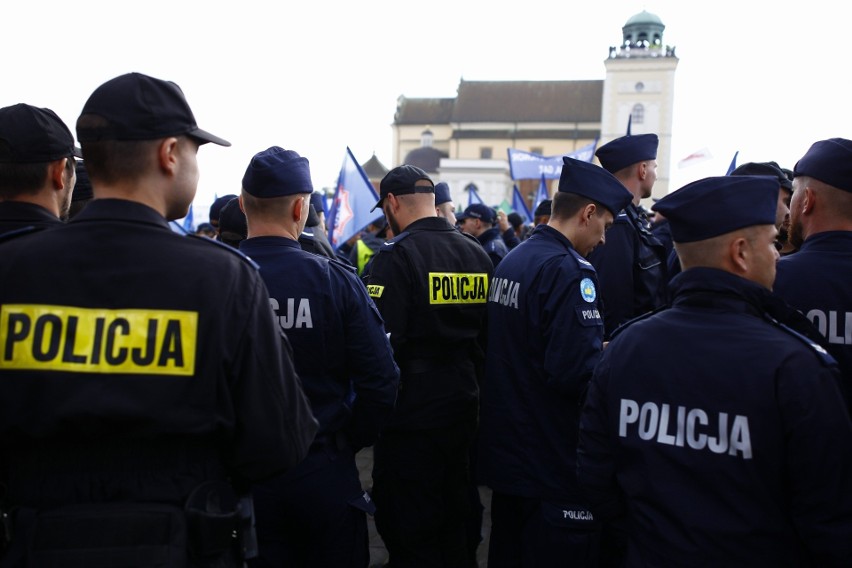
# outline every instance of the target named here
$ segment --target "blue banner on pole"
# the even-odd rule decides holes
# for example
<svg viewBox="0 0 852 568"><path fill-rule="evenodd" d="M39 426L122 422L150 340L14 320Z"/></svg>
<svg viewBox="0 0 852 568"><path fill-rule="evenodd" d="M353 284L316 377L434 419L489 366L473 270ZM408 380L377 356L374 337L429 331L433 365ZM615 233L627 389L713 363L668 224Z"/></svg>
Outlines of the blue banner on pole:
<svg viewBox="0 0 852 568"><path fill-rule="evenodd" d="M363 228L383 216L383 212L379 209L370 211L378 200L378 195L361 167L355 159L348 146L339 176L337 186L328 215L329 223L328 231L330 244L336 250L349 239L359 233Z"/></svg>
<svg viewBox="0 0 852 568"><path fill-rule="evenodd" d="M525 223L529 223L533 221L533 218L527 205L525 200L518 189L517 185L514 185L513 190L512 207L513 211L517 213L521 216Z"/></svg>
<svg viewBox="0 0 852 568"><path fill-rule="evenodd" d="M540 203L550 198L548 188L545 180L545 176L541 176L540 180L540 184L537 192L534 205L533 210L537 209Z"/></svg>
<svg viewBox="0 0 852 568"><path fill-rule="evenodd" d="M598 140L597 137L593 142L571 153L547 157L534 153L511 148L507 149L511 176L512 180L525 179L537 179L543 176L547 179L559 179L562 170L563 160L565 156L590 163L593 159Z"/></svg>
<svg viewBox="0 0 852 568"><path fill-rule="evenodd" d="M470 184L467 188L469 195L468 207L473 204L484 204L484 202L479 195L476 189L476 185Z"/></svg>
<svg viewBox="0 0 852 568"><path fill-rule="evenodd" d="M731 175L733 171L737 168L737 163L738 151L736 151L734 155L726 173L727 176Z"/></svg>

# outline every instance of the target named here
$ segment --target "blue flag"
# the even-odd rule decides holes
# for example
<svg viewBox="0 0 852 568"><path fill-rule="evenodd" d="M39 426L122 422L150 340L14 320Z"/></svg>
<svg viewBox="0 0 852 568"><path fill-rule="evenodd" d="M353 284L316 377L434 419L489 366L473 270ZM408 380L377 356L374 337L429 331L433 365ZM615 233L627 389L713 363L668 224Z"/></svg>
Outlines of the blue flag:
<svg viewBox="0 0 852 568"><path fill-rule="evenodd" d="M535 200L533 210L537 208L541 202L550 198L544 175L542 175L538 191Z"/></svg>
<svg viewBox="0 0 852 568"><path fill-rule="evenodd" d="M479 195L474 185L470 184L467 188L469 195L469 199L468 206L475 204L484 204L484 202Z"/></svg>
<svg viewBox="0 0 852 568"><path fill-rule="evenodd" d="M186 232L190 233L194 231L195 227L194 228L194 223L193 204L191 203L187 214L182 223L184 228Z"/></svg>
<svg viewBox="0 0 852 568"><path fill-rule="evenodd" d="M525 200L518 189L517 185L514 185L513 190L512 209L521 216L525 223L529 223L533 221L533 219Z"/></svg>
<svg viewBox="0 0 852 568"><path fill-rule="evenodd" d="M727 171L726 175L731 175L734 170L735 170L737 166L736 164L738 153L738 151L736 151Z"/></svg>
<svg viewBox="0 0 852 568"><path fill-rule="evenodd" d="M351 151L347 146L346 155L339 176L337 186L328 215L328 232L330 244L336 250L349 239L357 234L368 225L383 216L383 212L379 209L370 211L378 200L378 196L367 176L354 157Z"/></svg>
<svg viewBox="0 0 852 568"><path fill-rule="evenodd" d="M542 176L548 179L560 179L564 156L587 162L592 162L597 144L597 137L593 142L573 152L566 154L546 157L535 153L508 148L508 156L511 178L515 180L522 179L537 179Z"/></svg>

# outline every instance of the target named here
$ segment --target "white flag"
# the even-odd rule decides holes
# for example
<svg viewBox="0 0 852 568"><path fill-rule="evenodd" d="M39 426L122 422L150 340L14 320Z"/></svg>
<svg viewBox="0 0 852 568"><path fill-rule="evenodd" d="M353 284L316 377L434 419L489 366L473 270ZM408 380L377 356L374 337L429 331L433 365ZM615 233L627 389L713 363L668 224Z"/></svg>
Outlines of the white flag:
<svg viewBox="0 0 852 568"><path fill-rule="evenodd" d="M678 162L678 168L682 168L690 166L709 160L713 157L708 148L704 148L692 153Z"/></svg>

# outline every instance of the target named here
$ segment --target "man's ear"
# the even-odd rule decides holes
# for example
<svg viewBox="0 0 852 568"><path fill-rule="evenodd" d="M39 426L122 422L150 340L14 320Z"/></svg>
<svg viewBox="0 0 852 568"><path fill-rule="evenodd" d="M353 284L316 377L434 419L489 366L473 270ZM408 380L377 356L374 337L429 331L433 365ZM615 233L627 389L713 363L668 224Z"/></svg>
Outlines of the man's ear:
<svg viewBox="0 0 852 568"><path fill-rule="evenodd" d="M594 203L590 203L583 207L582 214L582 220L584 224L589 224L592 218L592 217L596 216L597 212L597 207Z"/></svg>
<svg viewBox="0 0 852 568"><path fill-rule="evenodd" d="M67 166L67 162L72 158L64 158L49 163L48 168L48 179L54 190L61 190L65 188L66 183L65 170Z"/></svg>
<svg viewBox="0 0 852 568"><path fill-rule="evenodd" d="M748 272L750 261L750 246L748 240L744 237L738 237L730 242L728 249L729 260L732 264L735 267L743 274Z"/></svg>
<svg viewBox="0 0 852 568"><path fill-rule="evenodd" d="M801 204L801 208L802 214L811 214L819 201L816 193L810 186L806 186L803 190L803 194Z"/></svg>
<svg viewBox="0 0 852 568"><path fill-rule="evenodd" d="M307 218L306 204L307 200L303 197L295 200L292 211L293 219L298 222L304 217Z"/></svg>
<svg viewBox="0 0 852 568"><path fill-rule="evenodd" d="M161 169L168 174L173 174L177 165L178 138L174 137L170 137L161 141L158 147L158 154L157 152L158 163Z"/></svg>

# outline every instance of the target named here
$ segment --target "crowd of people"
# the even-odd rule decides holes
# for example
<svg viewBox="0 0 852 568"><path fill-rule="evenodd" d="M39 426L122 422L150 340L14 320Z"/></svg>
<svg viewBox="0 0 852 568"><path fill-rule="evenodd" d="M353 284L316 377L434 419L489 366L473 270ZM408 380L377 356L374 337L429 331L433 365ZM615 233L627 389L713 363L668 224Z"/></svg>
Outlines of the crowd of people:
<svg viewBox="0 0 852 568"><path fill-rule="evenodd" d="M492 489L488 565L496 568L576 566L849 566L852 550L852 140L834 138L815 142L790 171L771 161L745 164L728 175L697 180L644 207L656 180L658 136L627 134L596 149L600 166L566 157L556 193L537 207L533 224L480 203L456 214L449 187L413 165L398 165L381 180L377 204L384 218L341 247L331 247L307 157L275 145L254 154L236 192L217 199L197 235L178 235L168 222L185 216L198 188L197 152L203 144L231 145L199 127L184 94L175 83L131 72L95 88L76 122L76 137L54 112L22 103L0 109L0 350L0 566L369 566L367 515L373 515L392 567L476 567L483 527L479 485ZM373 452L372 485L364 488L354 458L369 446Z"/></svg>

